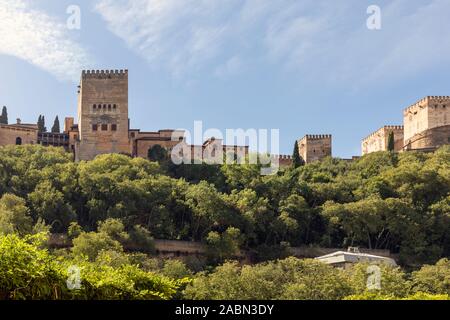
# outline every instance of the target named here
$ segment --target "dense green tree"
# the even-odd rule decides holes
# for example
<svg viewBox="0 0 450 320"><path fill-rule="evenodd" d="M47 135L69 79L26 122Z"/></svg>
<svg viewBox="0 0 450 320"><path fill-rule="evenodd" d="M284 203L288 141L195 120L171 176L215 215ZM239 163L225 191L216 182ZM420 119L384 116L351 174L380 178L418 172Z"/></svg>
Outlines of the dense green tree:
<svg viewBox="0 0 450 320"><path fill-rule="evenodd" d="M54 232L61 232L66 230L70 223L76 220L76 214L70 204L66 203L63 193L57 190L51 185L50 181L46 181L39 184L32 193L29 194L28 199L33 213L38 217L42 218L47 224L51 225Z"/></svg>
<svg viewBox="0 0 450 320"><path fill-rule="evenodd" d="M294 169L295 168L297 168L303 165L304 165L304 161L301 157L299 151L298 141L295 141L294 149L293 154L292 161Z"/></svg>
<svg viewBox="0 0 450 320"><path fill-rule="evenodd" d="M26 206L25 200L21 198L11 194L6 194L1 197L0 202L0 234L16 234L23 235L28 234L32 232L32 219L30 216L28 208Z"/></svg>
<svg viewBox="0 0 450 320"><path fill-rule="evenodd" d="M75 299L88 300L165 300L173 298L184 281L177 281L145 271L133 265L125 263L117 266L107 265L107 252L102 252L103 263L93 263L81 260L75 261L64 259L56 259L48 251L41 248L45 235L28 236L20 239L17 235L0 236L0 295L0 300L6 299L21 300L27 299L32 300L71 300ZM76 281L72 278L75 262L80 274L80 290L69 290L67 281ZM115 260L110 258L109 263Z"/></svg>
<svg viewBox="0 0 450 320"><path fill-rule="evenodd" d="M450 295L450 260L446 259L442 259L434 265L425 265L419 270L413 273L413 288L414 292L424 292L432 294L445 294Z"/></svg>
<svg viewBox="0 0 450 320"><path fill-rule="evenodd" d="M155 145L148 150L148 159L151 161L160 162L164 162L168 160L169 158L168 154L165 148L164 148L160 145L156 144L158 145Z"/></svg>
<svg viewBox="0 0 450 320"><path fill-rule="evenodd" d="M0 124L8 124L8 115L6 106L3 106L1 115L0 116Z"/></svg>
<svg viewBox="0 0 450 320"><path fill-rule="evenodd" d="M392 130L391 132L389 132L388 138L387 151L392 152L395 150L395 146L394 133Z"/></svg>
<svg viewBox="0 0 450 320"><path fill-rule="evenodd" d="M38 121L37 124L38 128L38 132L47 132L47 128L45 126L45 116L43 115L39 115Z"/></svg>
<svg viewBox="0 0 450 320"><path fill-rule="evenodd" d="M51 130L52 133L60 133L60 124L58 116L57 115L55 119L54 122L54 123Z"/></svg>
<svg viewBox="0 0 450 320"><path fill-rule="evenodd" d="M221 234L217 232L211 231L206 238L207 247L208 255L211 260L215 262L222 262L227 259L230 259L240 254L241 234L239 229L233 227L229 227L226 231Z"/></svg>
<svg viewBox="0 0 450 320"><path fill-rule="evenodd" d="M72 253L76 256L85 257L89 259L89 261L95 261L99 254L103 251L112 251L123 252L123 248L121 244L117 241L112 238L107 234L103 232L90 232L88 233L83 233L73 240Z"/></svg>
<svg viewBox="0 0 450 320"><path fill-rule="evenodd" d="M315 300L324 299L330 300L341 299L353 293L351 287L343 271L331 267L313 260L300 260L293 257L288 259L260 264L253 266L246 266L240 267L238 263L230 262L218 267L211 274L201 273L197 275L191 285L187 287L184 293L187 299L224 299L239 300L256 299L260 300L289 299Z"/></svg>

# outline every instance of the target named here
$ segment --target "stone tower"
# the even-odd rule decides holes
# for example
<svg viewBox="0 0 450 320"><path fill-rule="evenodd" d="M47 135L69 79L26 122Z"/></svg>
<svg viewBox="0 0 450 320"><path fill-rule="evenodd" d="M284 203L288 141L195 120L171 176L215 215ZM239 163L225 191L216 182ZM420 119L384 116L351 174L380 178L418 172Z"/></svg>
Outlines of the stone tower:
<svg viewBox="0 0 450 320"><path fill-rule="evenodd" d="M332 156L332 135L307 135L298 141L299 151L300 155L305 162L306 163L310 163L315 161L319 161L328 156Z"/></svg>
<svg viewBox="0 0 450 320"><path fill-rule="evenodd" d="M367 137L362 141L362 156L373 152L384 151L388 151L389 136L391 132L394 134L394 151L399 152L403 150L404 142L404 127L399 125L387 125L374 132Z"/></svg>
<svg viewBox="0 0 450 320"><path fill-rule="evenodd" d="M406 150L434 149L442 145L450 143L450 96L429 96L422 99L404 110L403 114L404 118L404 144Z"/></svg>
<svg viewBox="0 0 450 320"><path fill-rule="evenodd" d="M75 153L77 160L90 160L99 154L114 153L120 153L131 154L131 146L129 136L128 95L128 70L102 71L97 70L95 71L83 71L82 74L78 98L78 129L79 135Z"/></svg>

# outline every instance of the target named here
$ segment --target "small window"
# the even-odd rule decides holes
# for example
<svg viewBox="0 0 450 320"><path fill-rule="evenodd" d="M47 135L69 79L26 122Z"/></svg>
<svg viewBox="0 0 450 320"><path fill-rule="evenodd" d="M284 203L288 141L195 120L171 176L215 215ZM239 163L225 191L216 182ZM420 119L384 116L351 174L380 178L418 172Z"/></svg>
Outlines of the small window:
<svg viewBox="0 0 450 320"><path fill-rule="evenodd" d="M108 110L110 111L112 107L110 103L108 106Z"/></svg>
<svg viewBox="0 0 450 320"><path fill-rule="evenodd" d="M103 109L106 109L107 105L105 103L103 106Z"/></svg>
<svg viewBox="0 0 450 320"><path fill-rule="evenodd" d="M112 124L111 126L111 130L113 131L117 131L117 125L116 124Z"/></svg>
<svg viewBox="0 0 450 320"><path fill-rule="evenodd" d="M94 111L97 107L96 104L94 104L93 107Z"/></svg>
<svg viewBox="0 0 450 320"><path fill-rule="evenodd" d="M117 105L115 103L113 106L113 109L116 109L117 107Z"/></svg>
<svg viewBox="0 0 450 320"><path fill-rule="evenodd" d="M16 145L22 145L22 138L21 137L17 137L16 140Z"/></svg>
<svg viewBox="0 0 450 320"><path fill-rule="evenodd" d="M108 125L106 124L102 124L101 127L102 132L103 131L107 131L108 129Z"/></svg>
<svg viewBox="0 0 450 320"><path fill-rule="evenodd" d="M98 131L98 125L97 124L93 124L92 126L92 130L94 131Z"/></svg>

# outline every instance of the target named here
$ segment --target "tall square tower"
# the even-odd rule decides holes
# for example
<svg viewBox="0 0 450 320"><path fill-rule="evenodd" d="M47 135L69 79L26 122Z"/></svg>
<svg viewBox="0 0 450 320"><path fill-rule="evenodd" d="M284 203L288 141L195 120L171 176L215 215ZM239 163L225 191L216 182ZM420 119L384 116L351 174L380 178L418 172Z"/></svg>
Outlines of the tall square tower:
<svg viewBox="0 0 450 320"><path fill-rule="evenodd" d="M131 154L131 145L129 137L128 94L128 70L121 70L101 71L97 70L95 71L83 71L82 73L78 99L78 124L79 140L77 144L75 152L77 160L91 160L100 154L115 153Z"/></svg>
<svg viewBox="0 0 450 320"><path fill-rule="evenodd" d="M328 156L332 156L332 135L307 135L298 141L299 151L300 155L305 162L306 163L310 163L315 161L319 161Z"/></svg>
<svg viewBox="0 0 450 320"><path fill-rule="evenodd" d="M404 145L413 144L417 139L421 139L420 134L425 131L436 128L450 125L450 96L427 96L404 110L403 114L404 118Z"/></svg>

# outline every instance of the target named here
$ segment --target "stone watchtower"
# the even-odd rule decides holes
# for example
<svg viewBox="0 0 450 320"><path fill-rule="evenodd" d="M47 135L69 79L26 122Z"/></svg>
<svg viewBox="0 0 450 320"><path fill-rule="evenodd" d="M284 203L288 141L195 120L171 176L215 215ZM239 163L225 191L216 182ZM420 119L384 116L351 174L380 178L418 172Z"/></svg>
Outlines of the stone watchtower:
<svg viewBox="0 0 450 320"><path fill-rule="evenodd" d="M324 158L332 155L332 135L307 135L298 141L299 151L300 155L306 163L310 163L316 161L322 160Z"/></svg>
<svg viewBox="0 0 450 320"><path fill-rule="evenodd" d="M128 95L128 70L97 71L83 71L82 74L78 98L78 131L79 135L76 147L76 160L92 160L96 155L110 153L122 153L131 154L131 146L129 136Z"/></svg>
<svg viewBox="0 0 450 320"><path fill-rule="evenodd" d="M403 114L404 118L404 144L406 150L434 149L442 145L450 143L450 96L427 96L404 110Z"/></svg>

